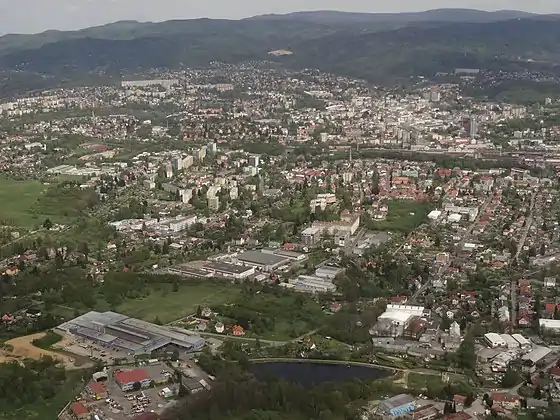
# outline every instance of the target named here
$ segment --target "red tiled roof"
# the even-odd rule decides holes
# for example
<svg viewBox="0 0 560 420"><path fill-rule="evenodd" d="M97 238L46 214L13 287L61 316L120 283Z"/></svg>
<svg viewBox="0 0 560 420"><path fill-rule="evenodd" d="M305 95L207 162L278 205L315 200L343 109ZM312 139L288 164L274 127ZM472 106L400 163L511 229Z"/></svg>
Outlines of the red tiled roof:
<svg viewBox="0 0 560 420"><path fill-rule="evenodd" d="M456 394L453 398L453 402L457 404L464 404L467 398L468 397Z"/></svg>
<svg viewBox="0 0 560 420"><path fill-rule="evenodd" d="M82 402L78 402L80 401L73 403L71 406L71 411L77 416L81 416L89 413L89 412Z"/></svg>
<svg viewBox="0 0 560 420"><path fill-rule="evenodd" d="M513 402L518 401L522 398L518 395L516 395L508 393L492 393L491 396L492 401L497 402Z"/></svg>
<svg viewBox="0 0 560 420"><path fill-rule="evenodd" d="M116 382L120 384L125 384L139 382L150 378L148 374L144 369L136 369L129 371L123 371L115 373L114 377Z"/></svg>
<svg viewBox="0 0 560 420"><path fill-rule="evenodd" d="M160 418L158 414L151 412L145 412L136 417L133 418L133 420L159 420L159 418Z"/></svg>
<svg viewBox="0 0 560 420"><path fill-rule="evenodd" d="M445 415L444 419L447 420L468 420L472 419L472 416L466 412L462 411L461 412L453 413Z"/></svg>
<svg viewBox="0 0 560 420"><path fill-rule="evenodd" d="M91 390L93 392L97 394L101 394L106 392L106 388L104 383L92 381L91 383L90 381L89 387Z"/></svg>

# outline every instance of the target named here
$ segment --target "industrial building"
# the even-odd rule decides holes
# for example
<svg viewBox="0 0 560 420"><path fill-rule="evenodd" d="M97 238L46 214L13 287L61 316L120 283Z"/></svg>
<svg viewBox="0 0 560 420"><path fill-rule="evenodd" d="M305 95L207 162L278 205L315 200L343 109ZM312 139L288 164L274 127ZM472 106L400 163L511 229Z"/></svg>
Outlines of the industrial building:
<svg viewBox="0 0 560 420"><path fill-rule="evenodd" d="M399 394L399 395L383 400L379 405L379 410L382 414L392 416L401 416L415 409L415 399L411 396L407 394Z"/></svg>
<svg viewBox="0 0 560 420"><path fill-rule="evenodd" d="M420 306L403 305L393 304L388 304L385 312L378 317L378 321L375 329L378 336L389 336L393 337L402 336L413 318L423 317L425 308Z"/></svg>
<svg viewBox="0 0 560 420"><path fill-rule="evenodd" d="M216 276L228 278L233 278L239 280L243 280L254 274L255 274L255 268L227 263L219 261L206 261L201 268L202 270L210 272Z"/></svg>
<svg viewBox="0 0 560 420"><path fill-rule="evenodd" d="M311 293L317 293L336 292L336 286L333 282L334 278L340 273L344 271L344 269L325 265L316 269L314 275L300 275L296 280L289 283L281 283L282 286L286 287L298 292Z"/></svg>
<svg viewBox="0 0 560 420"><path fill-rule="evenodd" d="M290 263L291 259L285 256L282 256L270 253L267 253L259 251L248 251L238 254L234 259L241 264L248 266L251 266L263 271L272 271L282 266Z"/></svg>
<svg viewBox="0 0 560 420"><path fill-rule="evenodd" d="M497 333L496 333L491 332L484 335L484 339L488 346L491 348L507 347L507 342Z"/></svg>
<svg viewBox="0 0 560 420"><path fill-rule="evenodd" d="M520 348L524 350L529 349L532 347L532 344L530 340L524 337L520 334L512 334L512 336L518 343Z"/></svg>
<svg viewBox="0 0 560 420"><path fill-rule="evenodd" d="M151 386L152 381L148 373L143 369L135 369L128 371L116 371L114 374L114 379L116 384L120 387L122 391L130 391L134 389L135 383L140 383L141 388L147 388Z"/></svg>
<svg viewBox="0 0 560 420"><path fill-rule="evenodd" d="M70 334L88 339L105 347L115 348L134 355L141 354L146 354L168 346L178 348L189 352L201 350L205 344L205 340L199 336L181 328L161 326L113 312L99 312L91 311L59 326L58 329Z"/></svg>

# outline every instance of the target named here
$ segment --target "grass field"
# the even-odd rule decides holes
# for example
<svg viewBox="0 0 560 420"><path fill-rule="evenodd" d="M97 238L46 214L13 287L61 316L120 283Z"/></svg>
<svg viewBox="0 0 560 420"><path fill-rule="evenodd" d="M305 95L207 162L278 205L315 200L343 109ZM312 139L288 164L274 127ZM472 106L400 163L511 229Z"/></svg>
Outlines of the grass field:
<svg viewBox="0 0 560 420"><path fill-rule="evenodd" d="M391 200L388 204L388 212L386 220L375 222L375 226L377 230L388 231L409 232L413 230L421 224L431 209L431 205L427 203L420 203L409 200Z"/></svg>
<svg viewBox="0 0 560 420"><path fill-rule="evenodd" d="M409 388L418 390L421 389L427 389L428 386L433 387L439 387L443 385L443 381L442 380L441 375L426 375L413 372L409 372L407 380L407 385Z"/></svg>
<svg viewBox="0 0 560 420"><path fill-rule="evenodd" d="M38 198L42 196L47 187L43 185L39 181L27 180L20 181L9 179L5 177L0 177L0 201L2 205L0 208L0 223L8 225L30 227L41 225L44 221L44 217L34 214L33 210Z"/></svg>
<svg viewBox="0 0 560 420"><path fill-rule="evenodd" d="M171 285L163 285L167 287L159 291L154 291L148 296L141 299L127 300L117 307L117 311L124 314L151 322L157 318L163 323L168 323L175 320L193 313L196 311L197 306L208 306L219 305L235 299L241 291L237 285L205 283L193 286L180 284L178 292L171 292Z"/></svg>

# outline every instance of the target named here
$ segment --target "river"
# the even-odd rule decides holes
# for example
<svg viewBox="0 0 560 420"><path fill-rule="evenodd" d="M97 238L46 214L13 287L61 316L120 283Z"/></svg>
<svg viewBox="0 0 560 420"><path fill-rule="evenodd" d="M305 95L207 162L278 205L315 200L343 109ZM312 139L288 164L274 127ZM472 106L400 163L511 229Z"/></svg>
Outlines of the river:
<svg viewBox="0 0 560 420"><path fill-rule="evenodd" d="M370 380L382 379L390 376L394 373L389 369L385 369L373 367L339 364L318 363L302 361L303 362L277 362L255 363L251 365L250 370L257 379L264 380L272 377L282 379L289 382L297 383L305 387L309 387L326 382L340 382L351 381L355 379Z"/></svg>

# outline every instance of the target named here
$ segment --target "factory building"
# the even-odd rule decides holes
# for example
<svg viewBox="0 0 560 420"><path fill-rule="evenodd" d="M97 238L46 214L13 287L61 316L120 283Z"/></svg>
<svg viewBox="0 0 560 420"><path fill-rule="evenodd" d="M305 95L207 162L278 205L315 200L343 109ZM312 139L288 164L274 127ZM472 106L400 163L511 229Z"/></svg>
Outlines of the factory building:
<svg viewBox="0 0 560 420"><path fill-rule="evenodd" d="M58 329L73 335L85 338L102 346L117 348L133 355L150 353L165 347L180 348L187 352L193 352L201 350L205 344L205 340L199 336L181 328L161 326L113 312L99 312L91 311L59 326Z"/></svg>

